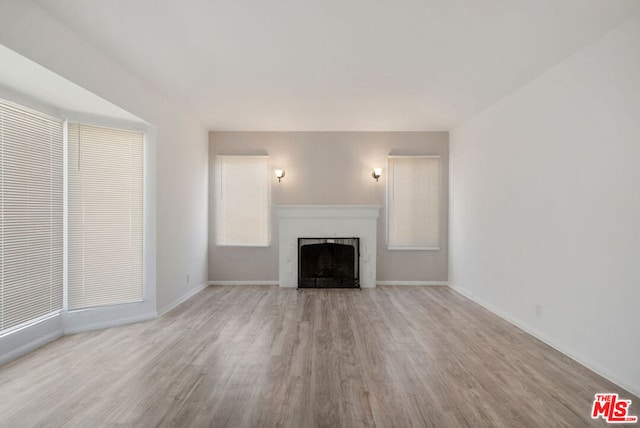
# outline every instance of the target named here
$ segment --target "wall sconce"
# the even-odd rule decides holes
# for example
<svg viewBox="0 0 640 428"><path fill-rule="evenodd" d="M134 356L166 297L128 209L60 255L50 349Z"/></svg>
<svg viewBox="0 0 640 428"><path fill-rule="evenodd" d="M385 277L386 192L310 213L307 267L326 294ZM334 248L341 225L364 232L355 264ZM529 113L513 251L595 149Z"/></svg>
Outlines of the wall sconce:
<svg viewBox="0 0 640 428"><path fill-rule="evenodd" d="M285 171L282 169L276 169L275 171L275 175L278 180L279 183L284 176L285 178Z"/></svg>
<svg viewBox="0 0 640 428"><path fill-rule="evenodd" d="M378 168L378 167L373 169L372 176L376 181L377 182L380 177L382 172L382 168Z"/></svg>

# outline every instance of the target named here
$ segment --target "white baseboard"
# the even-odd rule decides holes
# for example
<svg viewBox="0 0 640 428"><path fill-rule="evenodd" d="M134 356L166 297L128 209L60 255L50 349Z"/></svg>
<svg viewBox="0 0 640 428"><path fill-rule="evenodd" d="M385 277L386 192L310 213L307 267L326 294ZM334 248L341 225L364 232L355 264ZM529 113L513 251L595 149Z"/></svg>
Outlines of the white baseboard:
<svg viewBox="0 0 640 428"><path fill-rule="evenodd" d="M275 280L262 280L258 281L254 280L248 280L240 281L236 280L230 281L220 281L217 280L213 281L209 281L208 284L211 285L218 285L222 286L231 285L268 285L270 286L279 284L279 281Z"/></svg>
<svg viewBox="0 0 640 428"><path fill-rule="evenodd" d="M50 342L62 337L64 334L62 330L59 330L46 335L35 340L9 352L1 356L0 357L0 366L10 361L18 358L28 353L33 351L42 346Z"/></svg>
<svg viewBox="0 0 640 428"><path fill-rule="evenodd" d="M65 335L108 328L113 327L156 319L157 317L157 312L148 313L126 318L122 318L99 322L66 328L64 330Z"/></svg>
<svg viewBox="0 0 640 428"><path fill-rule="evenodd" d="M209 284L209 281L201 284L193 289L189 291L179 298L165 307L158 311L158 316L160 317L164 315L181 304L189 299L198 293L206 288Z"/></svg>
<svg viewBox="0 0 640 428"><path fill-rule="evenodd" d="M584 357L584 356L568 350L566 348L530 326L508 315L498 308L479 299L472 292L460 287L449 286L449 288L481 306L501 318L517 327L585 367L636 396L640 396L640 385L631 383L626 379L621 379L611 373L606 369Z"/></svg>
<svg viewBox="0 0 640 428"><path fill-rule="evenodd" d="M384 286L387 285L410 286L448 286L448 281L376 281L376 285ZM213 285L225 286L230 285L279 285L279 281L275 280L262 280L258 281L254 280L246 280L220 281L217 280L213 281L209 281L208 284ZM288 288L297 288L297 285L292 285ZM288 286L282 286L286 288Z"/></svg>
<svg viewBox="0 0 640 428"><path fill-rule="evenodd" d="M385 286L390 286L394 285L401 286L448 286L448 281L376 281L376 285Z"/></svg>

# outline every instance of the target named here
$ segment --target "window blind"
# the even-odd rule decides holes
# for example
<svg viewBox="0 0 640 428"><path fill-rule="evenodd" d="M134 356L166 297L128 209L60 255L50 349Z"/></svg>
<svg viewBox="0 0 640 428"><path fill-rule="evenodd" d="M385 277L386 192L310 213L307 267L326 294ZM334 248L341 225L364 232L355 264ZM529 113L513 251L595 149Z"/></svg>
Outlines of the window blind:
<svg viewBox="0 0 640 428"><path fill-rule="evenodd" d="M439 249L440 187L440 157L422 157L389 157L388 162L389 177L388 206L388 248L393 249Z"/></svg>
<svg viewBox="0 0 640 428"><path fill-rule="evenodd" d="M75 309L139 301L143 299L143 193L144 137L142 133L71 123L68 127L68 308Z"/></svg>
<svg viewBox="0 0 640 428"><path fill-rule="evenodd" d="M7 330L59 310L63 308L63 125L62 121L17 105L0 100L0 326L0 330Z"/></svg>
<svg viewBox="0 0 640 428"><path fill-rule="evenodd" d="M216 182L216 239L218 245L227 246L268 246L270 238L269 209L269 159L265 156L216 156L217 167Z"/></svg>

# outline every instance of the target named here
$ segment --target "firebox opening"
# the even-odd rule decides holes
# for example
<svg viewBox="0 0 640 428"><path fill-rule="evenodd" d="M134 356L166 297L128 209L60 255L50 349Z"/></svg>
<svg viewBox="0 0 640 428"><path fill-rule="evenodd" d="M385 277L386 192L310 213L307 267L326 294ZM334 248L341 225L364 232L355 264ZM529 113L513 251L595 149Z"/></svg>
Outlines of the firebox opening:
<svg viewBox="0 0 640 428"><path fill-rule="evenodd" d="M299 238L298 242L299 256L299 273L298 288L359 288L359 238Z"/></svg>

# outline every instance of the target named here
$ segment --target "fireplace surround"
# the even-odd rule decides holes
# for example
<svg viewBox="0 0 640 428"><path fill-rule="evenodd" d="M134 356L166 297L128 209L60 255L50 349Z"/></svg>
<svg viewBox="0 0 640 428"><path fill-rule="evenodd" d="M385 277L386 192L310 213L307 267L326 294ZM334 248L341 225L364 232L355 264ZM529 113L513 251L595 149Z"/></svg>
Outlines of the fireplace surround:
<svg viewBox="0 0 640 428"><path fill-rule="evenodd" d="M298 288L299 259L298 238L313 237L327 239L338 239L342 237L353 237L359 239L359 252L358 281L361 288L374 288L376 281L376 262L378 217L381 206L377 205L281 205L277 207L279 247L279 286L284 287Z"/></svg>

